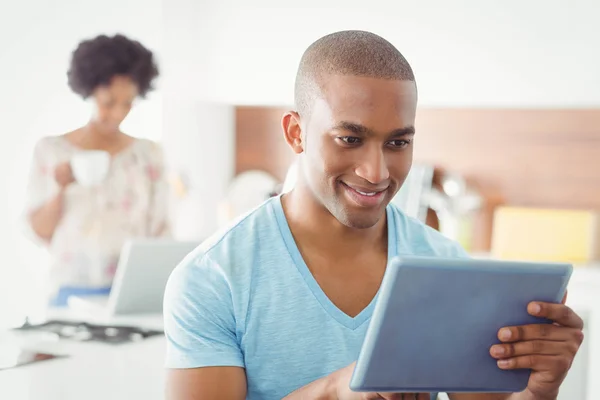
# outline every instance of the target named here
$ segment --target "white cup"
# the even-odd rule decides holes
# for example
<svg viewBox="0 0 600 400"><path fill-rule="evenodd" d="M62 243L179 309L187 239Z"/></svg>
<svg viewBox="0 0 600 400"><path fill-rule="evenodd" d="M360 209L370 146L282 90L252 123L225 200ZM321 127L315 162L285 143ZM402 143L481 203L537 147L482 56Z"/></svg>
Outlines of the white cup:
<svg viewBox="0 0 600 400"><path fill-rule="evenodd" d="M71 159L70 164L76 182L83 186L89 187L99 185L106 177L109 170L111 157L108 152L100 150L86 150L77 152Z"/></svg>

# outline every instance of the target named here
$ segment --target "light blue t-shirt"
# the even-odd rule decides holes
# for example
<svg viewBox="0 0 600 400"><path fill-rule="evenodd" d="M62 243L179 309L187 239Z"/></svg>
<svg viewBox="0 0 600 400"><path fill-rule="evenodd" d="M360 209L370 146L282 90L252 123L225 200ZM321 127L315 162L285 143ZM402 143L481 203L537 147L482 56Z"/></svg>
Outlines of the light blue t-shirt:
<svg viewBox="0 0 600 400"><path fill-rule="evenodd" d="M322 291L303 260L292 236L282 208L280 197L274 197L238 221L231 227L207 240L176 267L169 280L165 294L164 313L167 342L166 368L192 368L212 366L234 366L246 368L248 400L279 400L295 390L350 364L357 359L377 297L358 315L352 318L337 308ZM466 255L459 246L436 231L405 215L395 206L387 206L388 237L388 260L398 255L414 255L452 257L461 257Z"/></svg>

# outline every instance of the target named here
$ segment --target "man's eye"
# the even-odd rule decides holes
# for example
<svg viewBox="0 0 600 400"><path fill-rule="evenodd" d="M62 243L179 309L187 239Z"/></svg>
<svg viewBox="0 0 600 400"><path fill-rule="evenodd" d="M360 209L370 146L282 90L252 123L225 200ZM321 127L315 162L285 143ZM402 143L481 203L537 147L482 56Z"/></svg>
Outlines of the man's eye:
<svg viewBox="0 0 600 400"><path fill-rule="evenodd" d="M410 144L410 141L397 139L399 140L393 140L388 142L388 143L391 147L398 148L404 148Z"/></svg>
<svg viewBox="0 0 600 400"><path fill-rule="evenodd" d="M360 138L356 137L349 136L345 137L339 137L338 139L340 140L346 144L350 145L354 145L360 143Z"/></svg>

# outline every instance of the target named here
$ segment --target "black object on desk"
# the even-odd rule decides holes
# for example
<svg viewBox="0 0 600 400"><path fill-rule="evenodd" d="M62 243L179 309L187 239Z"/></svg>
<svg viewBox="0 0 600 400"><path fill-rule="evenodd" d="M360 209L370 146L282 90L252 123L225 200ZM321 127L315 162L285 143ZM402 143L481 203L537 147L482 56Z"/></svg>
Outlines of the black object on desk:
<svg viewBox="0 0 600 400"><path fill-rule="evenodd" d="M57 320L50 320L40 324L34 324L26 323L22 326L15 329L21 331L35 331L52 333L58 335L59 338L85 342L95 341L110 344L120 344L141 341L150 337L163 334L163 331L146 329L132 326L108 325L100 325L80 322Z"/></svg>

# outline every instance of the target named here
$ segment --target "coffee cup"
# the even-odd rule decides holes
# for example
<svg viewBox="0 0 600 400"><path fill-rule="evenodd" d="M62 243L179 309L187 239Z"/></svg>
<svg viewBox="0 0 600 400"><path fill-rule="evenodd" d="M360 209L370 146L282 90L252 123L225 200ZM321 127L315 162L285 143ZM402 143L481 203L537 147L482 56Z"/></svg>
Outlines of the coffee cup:
<svg viewBox="0 0 600 400"><path fill-rule="evenodd" d="M103 182L108 174L111 158L108 152L100 150L86 150L84 151L79 151L71 158L70 165L76 182L82 186L89 187L98 185Z"/></svg>

